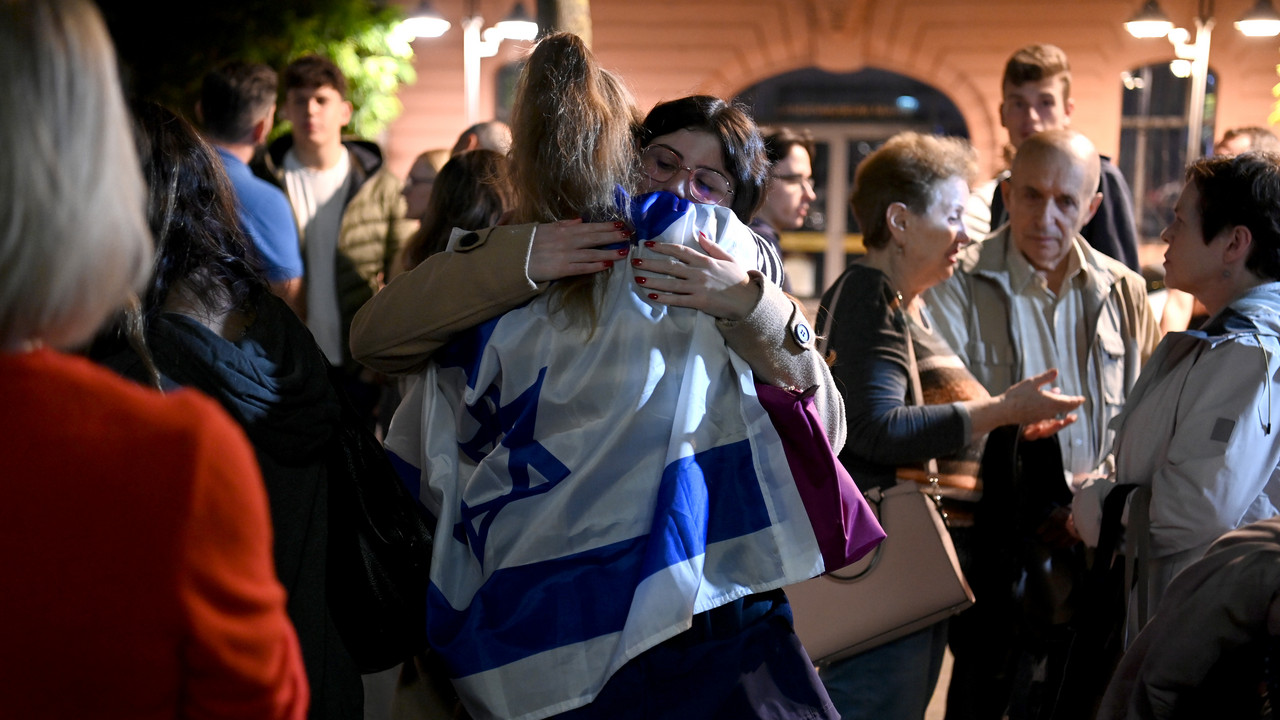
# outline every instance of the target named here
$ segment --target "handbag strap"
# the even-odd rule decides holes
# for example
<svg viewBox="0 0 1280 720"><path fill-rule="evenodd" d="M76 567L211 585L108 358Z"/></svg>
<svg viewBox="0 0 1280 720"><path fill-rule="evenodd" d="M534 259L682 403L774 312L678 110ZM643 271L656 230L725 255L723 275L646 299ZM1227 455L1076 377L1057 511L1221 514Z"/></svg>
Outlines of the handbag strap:
<svg viewBox="0 0 1280 720"><path fill-rule="evenodd" d="M832 324L838 302L849 273L845 271L839 279L832 295L831 303L826 309L826 314L823 318L822 326L818 330L818 338L816 344L816 348L820 356L825 358Z"/></svg>
<svg viewBox="0 0 1280 720"><path fill-rule="evenodd" d="M899 314L905 339L908 363L908 377L913 405L920 407L924 406L920 377L912 335L910 319L903 302L902 293L896 293L896 299L894 309L895 313ZM944 522L948 521L948 516L942 505L942 497L939 487L939 472L937 460L934 456L927 460L925 467L930 489L929 495L933 500Z"/></svg>

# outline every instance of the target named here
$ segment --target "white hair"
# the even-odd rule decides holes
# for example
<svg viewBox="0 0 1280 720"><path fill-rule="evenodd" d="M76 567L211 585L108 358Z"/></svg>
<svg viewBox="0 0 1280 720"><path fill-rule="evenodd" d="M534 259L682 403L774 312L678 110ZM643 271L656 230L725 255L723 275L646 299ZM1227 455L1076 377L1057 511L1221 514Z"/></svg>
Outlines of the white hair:
<svg viewBox="0 0 1280 720"><path fill-rule="evenodd" d="M85 0L0 0L0 99L0 207L0 351L12 351L34 342L67 349L86 342L106 319L140 289L149 274L153 248L145 214L146 195L118 79L114 50L98 10Z"/></svg>

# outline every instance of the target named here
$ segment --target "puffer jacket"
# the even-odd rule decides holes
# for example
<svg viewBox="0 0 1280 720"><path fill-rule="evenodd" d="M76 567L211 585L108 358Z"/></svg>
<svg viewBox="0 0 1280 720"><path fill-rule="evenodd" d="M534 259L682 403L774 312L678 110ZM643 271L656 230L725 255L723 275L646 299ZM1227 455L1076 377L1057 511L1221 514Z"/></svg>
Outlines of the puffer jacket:
<svg viewBox="0 0 1280 720"><path fill-rule="evenodd" d="M343 143L350 154L352 182L349 187L336 252L335 281L342 328L343 366L349 370L356 365L347 348L350 323L361 306L399 271L398 262L401 249L415 230L417 223L405 217L405 200L401 194L402 182L386 169L380 148L374 143L358 140L348 140ZM292 135L285 135L272 142L267 152L255 159L254 170L260 176L287 191L284 181L283 159L293 143ZM300 241L305 247L306 238L301 236Z"/></svg>

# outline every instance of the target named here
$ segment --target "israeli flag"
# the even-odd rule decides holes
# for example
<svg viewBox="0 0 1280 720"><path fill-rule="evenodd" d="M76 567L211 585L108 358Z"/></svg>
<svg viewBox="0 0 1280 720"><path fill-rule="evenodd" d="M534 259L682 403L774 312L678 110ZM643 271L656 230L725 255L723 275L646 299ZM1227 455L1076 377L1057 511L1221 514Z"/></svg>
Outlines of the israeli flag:
<svg viewBox="0 0 1280 720"><path fill-rule="evenodd" d="M800 582L824 572L822 558L776 431L755 395L753 375L746 362L728 349L711 315L651 302L631 263L618 263L607 279L594 332L568 322L543 296L457 338L413 381L392 423L385 443L423 504L438 520L427 612L430 646L443 657L467 710L476 718L546 718L590 702L624 662L691 627L692 616L748 595ZM635 258L658 257L642 245L647 239L696 247L701 232L748 268L757 268L759 250L751 232L726 208L691 204L665 192L634 200Z"/></svg>

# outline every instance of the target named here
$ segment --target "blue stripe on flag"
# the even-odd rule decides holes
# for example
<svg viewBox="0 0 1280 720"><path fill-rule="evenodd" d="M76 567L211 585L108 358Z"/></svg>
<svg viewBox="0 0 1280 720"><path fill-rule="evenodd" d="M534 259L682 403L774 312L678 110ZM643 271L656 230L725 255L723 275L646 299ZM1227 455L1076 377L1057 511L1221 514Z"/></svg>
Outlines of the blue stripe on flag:
<svg viewBox="0 0 1280 720"><path fill-rule="evenodd" d="M771 525L755 471L749 441L743 440L729 445L717 447L673 462L665 469L656 504L657 510L650 534L666 536L667 540L664 544L653 544L650 549L653 554L645 563L645 576L705 552L706 545L750 534Z"/></svg>
<svg viewBox="0 0 1280 720"><path fill-rule="evenodd" d="M432 645L448 657L454 676L465 676L501 666L544 651L623 630L636 586L646 577L705 553L707 544L743 536L770 526L768 511L754 473L749 442L745 440L675 461L665 469L657 499L658 512L649 535L599 547L578 554L495 571L464 610L455 611L433 583L429 598L429 634Z"/></svg>

